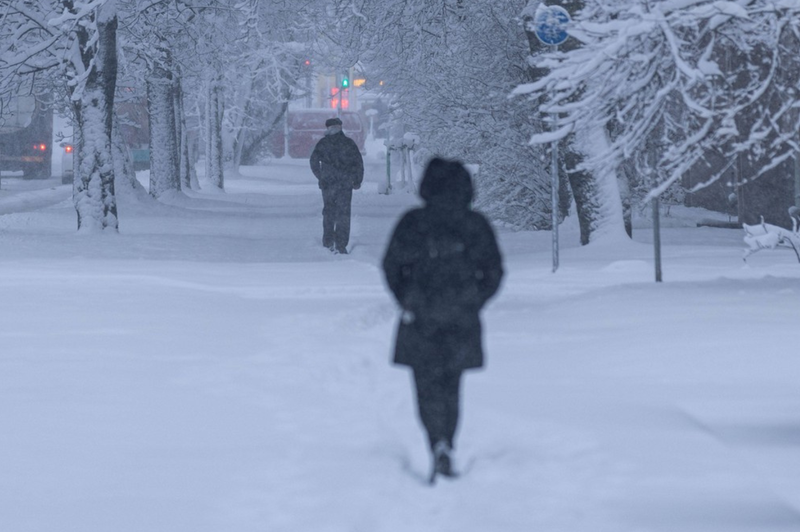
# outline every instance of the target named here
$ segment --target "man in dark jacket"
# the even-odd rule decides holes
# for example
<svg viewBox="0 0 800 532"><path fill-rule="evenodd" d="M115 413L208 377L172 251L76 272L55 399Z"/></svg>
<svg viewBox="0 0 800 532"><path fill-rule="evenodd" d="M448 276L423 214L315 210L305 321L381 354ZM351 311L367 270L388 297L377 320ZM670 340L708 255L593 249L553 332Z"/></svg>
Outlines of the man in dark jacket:
<svg viewBox="0 0 800 532"><path fill-rule="evenodd" d="M338 118L331 118L325 122L327 130L324 137L317 143L310 157L311 169L319 183L323 198L323 246L337 253L346 254L349 241L352 193L353 189L359 189L363 180L363 160L357 144L342 132L342 121Z"/></svg>
<svg viewBox="0 0 800 532"><path fill-rule="evenodd" d="M426 206L406 212L395 229L383 261L387 283L403 310L397 334L394 363L413 368L420 418L427 432L433 457L432 484L437 474L453 476L451 456L459 411L459 385L463 370L482 367L483 357L479 311L498 290L503 273L500 254L492 228L484 217L470 209L473 192L471 178L462 163L435 158L426 167L419 192Z"/></svg>

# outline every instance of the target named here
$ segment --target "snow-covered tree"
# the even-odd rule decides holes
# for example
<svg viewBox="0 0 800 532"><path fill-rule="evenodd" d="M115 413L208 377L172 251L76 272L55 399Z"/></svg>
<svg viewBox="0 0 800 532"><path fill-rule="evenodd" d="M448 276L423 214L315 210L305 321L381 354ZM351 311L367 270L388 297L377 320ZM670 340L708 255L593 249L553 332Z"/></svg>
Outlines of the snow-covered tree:
<svg viewBox="0 0 800 532"><path fill-rule="evenodd" d="M118 227L117 210L114 186L114 164L111 148L112 142L113 109L117 72L117 29L118 21L115 0L105 0L77 6L71 0L63 0L64 14L52 24L72 25L78 48L72 50L72 59L68 65L68 73L75 82L72 93L78 135L75 152L78 154L80 173L74 180L74 199L78 217L78 228L85 231L110 228L116 231Z"/></svg>
<svg viewBox="0 0 800 532"><path fill-rule="evenodd" d="M567 182L575 204L580 230L581 243L586 244L601 237L617 237L622 236L624 218L630 235L631 229L629 209L624 209L620 190L626 191L630 189L624 174L611 171L591 172L582 167L582 161L594 153L605 151L608 133L605 129L599 129L569 134L559 145L559 178L562 188ZM545 5L537 0L530 0L522 14L531 52L532 78L539 80L548 73L548 69L540 64L540 59L551 47L543 45L535 34L536 19L540 8ZM584 8L584 0L562 0L548 4L561 6L574 16ZM548 135L554 126L553 119L557 114L542 114L539 131ZM573 50L582 44L572 37L559 47L563 51Z"/></svg>
<svg viewBox="0 0 800 532"><path fill-rule="evenodd" d="M206 143L205 148L205 171L206 179L214 186L220 190L224 190L223 143L222 136L224 108L224 88L221 75L210 71L206 81L205 132Z"/></svg>
<svg viewBox="0 0 800 532"><path fill-rule="evenodd" d="M305 13L316 4L310 1L301 7L277 0L217 0L210 2L183 0L179 7L165 6L175 13L170 17L157 17L153 25L160 24L168 38L171 61L177 68L169 69L175 78L192 80L191 84L184 83L179 95L189 94L190 99L197 102L203 123L202 132L205 154L205 172L207 184L224 191L225 164L229 162L236 173L242 158L252 161L268 136L281 121L292 95L298 92L299 65L306 46L296 40L295 35L306 20ZM181 31L175 32L175 21L180 21ZM176 113L180 130L181 120ZM176 111L185 113L185 107Z"/></svg>
<svg viewBox="0 0 800 532"><path fill-rule="evenodd" d="M281 128L287 112L289 101L302 95L307 88L302 86L302 79L305 72L304 61L311 58L310 42L304 36L303 28L308 25L308 17L315 3L309 3L300 9L296 6L274 1L244 0L237 5L240 38L237 43L231 68L227 71L226 82L227 102L224 126L231 138L231 157L233 171L238 172L239 164L253 164L264 147L264 143L275 130Z"/></svg>
<svg viewBox="0 0 800 532"><path fill-rule="evenodd" d="M150 136L150 194L156 198L168 191L175 191L191 187L193 183L187 132L184 87L186 77L199 77L202 69L198 66L204 49L196 44L210 24L203 12L212 10L218 2L204 3L198 6L190 0L149 1L137 0L121 0L128 16L123 34L124 48L131 59L130 68L138 72L146 87L148 107Z"/></svg>
<svg viewBox="0 0 800 532"><path fill-rule="evenodd" d="M68 0L18 0L6 2L0 15L0 65L1 93L14 91L21 77L56 76L55 72L66 81L75 122L75 150L76 166L79 170L74 183L74 198L79 231L83 232L107 229L117 231L118 225L116 201L114 189L114 167L111 146L113 111L117 72L117 8L115 0L94 0L83 2Z"/></svg>
<svg viewBox="0 0 800 532"><path fill-rule="evenodd" d="M481 165L478 180L478 206L492 217L517 227L547 228L550 224L549 181L542 162L544 150L529 146L527 140L536 130L539 119L526 113L522 102L506 97L515 86L532 79L527 63L528 43L519 18L526 0L495 1L487 0L387 0L380 2L355 2L343 0L335 3L326 14L329 24L319 23L321 52L337 57L346 67L358 62L372 81L383 80L383 96L390 100L397 134L407 131L418 133L424 153L435 153Z"/></svg>
<svg viewBox="0 0 800 532"><path fill-rule="evenodd" d="M580 41L581 47L540 55L537 66L549 72L538 81L520 86L515 92L531 96L539 113L559 114L558 138L607 131L608 146L586 156L580 167L596 175L617 172L626 165L651 180L647 199L658 196L688 173L707 165L707 178L700 188L720 178L739 157L746 159L752 180L792 157L797 152L800 67L800 3L793 1L749 0L743 2L698 0L688 2L633 0L586 0L584 9L577 13L571 35ZM553 134L535 136L533 141L549 141Z"/></svg>

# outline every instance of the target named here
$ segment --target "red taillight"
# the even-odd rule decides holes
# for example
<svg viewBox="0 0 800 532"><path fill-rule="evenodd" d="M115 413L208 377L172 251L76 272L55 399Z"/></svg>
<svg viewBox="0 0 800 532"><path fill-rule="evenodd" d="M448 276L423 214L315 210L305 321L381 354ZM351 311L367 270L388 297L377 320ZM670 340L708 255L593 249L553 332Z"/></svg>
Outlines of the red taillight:
<svg viewBox="0 0 800 532"><path fill-rule="evenodd" d="M39 146L37 145L33 145L33 149L36 150L40 149L39 148Z"/></svg>
<svg viewBox="0 0 800 532"><path fill-rule="evenodd" d="M66 145L68 146L65 146L65 152L68 153L72 153L73 149L74 148L70 145Z"/></svg>
<svg viewBox="0 0 800 532"><path fill-rule="evenodd" d="M40 143L39 148L41 151L45 151L46 150L46 146L45 144L41 144Z"/></svg>

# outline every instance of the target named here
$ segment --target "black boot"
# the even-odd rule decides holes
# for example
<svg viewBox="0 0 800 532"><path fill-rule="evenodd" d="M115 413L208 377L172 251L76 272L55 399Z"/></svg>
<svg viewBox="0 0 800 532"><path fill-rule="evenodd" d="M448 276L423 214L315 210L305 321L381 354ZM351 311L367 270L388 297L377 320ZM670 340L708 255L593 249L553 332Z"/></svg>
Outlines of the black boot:
<svg viewBox="0 0 800 532"><path fill-rule="evenodd" d="M452 449L446 441L440 440L434 445L433 452L433 470L430 479L431 484L435 483L435 479L437 475L442 475L446 477L453 478L457 476L452 467L452 458L451 460Z"/></svg>

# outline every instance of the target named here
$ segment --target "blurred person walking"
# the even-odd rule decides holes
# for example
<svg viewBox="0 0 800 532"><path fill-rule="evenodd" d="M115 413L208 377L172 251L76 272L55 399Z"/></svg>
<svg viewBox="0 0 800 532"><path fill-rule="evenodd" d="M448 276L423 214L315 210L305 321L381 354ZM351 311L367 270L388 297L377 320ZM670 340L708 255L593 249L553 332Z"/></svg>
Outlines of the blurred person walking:
<svg viewBox="0 0 800 532"><path fill-rule="evenodd" d="M433 462L430 483L434 483L437 475L456 477L452 461L453 448L459 413L461 375L465 370L483 367L484 359L479 311L498 290L503 273L501 257L492 227L484 216L471 210L473 187L469 173L460 162L434 158L427 166L418 191L426 205L406 212L394 230L383 261L383 267L388 285L403 311L397 332L393 363L412 367L420 418L427 434Z"/></svg>
<svg viewBox="0 0 800 532"><path fill-rule="evenodd" d="M326 131L325 136L317 143L310 157L311 170L317 179L323 196L323 233L322 242L325 247L336 253L346 254L349 241L350 231L352 190L359 189L362 183L364 170L362 157L357 144L342 132L342 121L338 118L332 118L325 121Z"/></svg>

